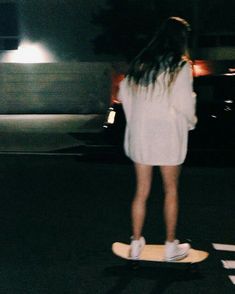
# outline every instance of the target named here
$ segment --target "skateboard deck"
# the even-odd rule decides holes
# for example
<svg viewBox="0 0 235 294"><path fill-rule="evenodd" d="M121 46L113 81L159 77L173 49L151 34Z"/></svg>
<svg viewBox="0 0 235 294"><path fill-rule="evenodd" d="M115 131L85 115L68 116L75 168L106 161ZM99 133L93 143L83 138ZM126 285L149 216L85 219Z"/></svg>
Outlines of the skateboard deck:
<svg viewBox="0 0 235 294"><path fill-rule="evenodd" d="M164 257L164 245L162 245L146 244L143 249L140 256L139 260L142 261L163 262L169 262L165 260ZM198 250L191 248L189 252L188 256L183 259L176 261L170 261L170 262L179 263L197 263L201 262L207 258L209 254L205 251ZM112 244L112 250L114 254L124 259L131 260L129 256L130 249L130 245L124 243L116 242Z"/></svg>

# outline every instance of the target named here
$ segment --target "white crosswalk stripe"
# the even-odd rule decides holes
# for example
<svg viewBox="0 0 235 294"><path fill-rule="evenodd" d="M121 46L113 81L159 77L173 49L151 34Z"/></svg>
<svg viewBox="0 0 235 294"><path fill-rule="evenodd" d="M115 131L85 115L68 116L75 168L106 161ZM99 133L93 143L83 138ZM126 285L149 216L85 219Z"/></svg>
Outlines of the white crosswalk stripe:
<svg viewBox="0 0 235 294"><path fill-rule="evenodd" d="M232 283L235 285L235 275L230 275L229 277Z"/></svg>
<svg viewBox="0 0 235 294"><path fill-rule="evenodd" d="M235 245L228 244L212 243L212 247L213 246L215 250L229 252L235 252ZM230 270L234 270L235 268L235 260L221 260L222 263L224 268L229 271ZM233 284L235 285L235 275L228 275L228 277Z"/></svg>
<svg viewBox="0 0 235 294"><path fill-rule="evenodd" d="M222 260L222 265L223 263L224 268L229 269L235 269L235 260Z"/></svg>
<svg viewBox="0 0 235 294"><path fill-rule="evenodd" d="M226 244L212 243L213 247L217 250L230 251L234 251L235 253L235 245Z"/></svg>

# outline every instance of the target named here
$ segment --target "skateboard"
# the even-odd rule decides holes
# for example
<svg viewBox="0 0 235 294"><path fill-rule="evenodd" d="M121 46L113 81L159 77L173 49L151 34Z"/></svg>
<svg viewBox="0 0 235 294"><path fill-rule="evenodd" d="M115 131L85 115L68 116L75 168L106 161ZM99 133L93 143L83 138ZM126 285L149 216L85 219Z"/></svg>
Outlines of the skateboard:
<svg viewBox="0 0 235 294"><path fill-rule="evenodd" d="M188 256L180 260L174 261L166 261L164 258L164 245L163 245L146 244L143 249L141 253L140 258L136 261L150 261L154 262L181 263L187 263L192 264L199 263L203 261L208 257L209 253L205 251L198 250L191 248L189 252ZM129 256L130 249L130 245L124 243L116 242L112 244L112 250L114 254L124 259L132 261L130 257Z"/></svg>

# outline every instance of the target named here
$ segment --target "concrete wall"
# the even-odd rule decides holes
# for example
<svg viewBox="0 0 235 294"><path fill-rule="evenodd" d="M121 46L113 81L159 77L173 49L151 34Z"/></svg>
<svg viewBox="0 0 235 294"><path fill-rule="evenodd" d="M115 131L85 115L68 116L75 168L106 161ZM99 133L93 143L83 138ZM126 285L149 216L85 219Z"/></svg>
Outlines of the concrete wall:
<svg viewBox="0 0 235 294"><path fill-rule="evenodd" d="M104 114L110 102L111 88L111 66L107 63L96 63L82 62L80 63L59 63L37 64L0 64L0 114Z"/></svg>
<svg viewBox="0 0 235 294"><path fill-rule="evenodd" d="M217 47L201 48L197 48L197 50L195 54L197 59L214 60L229 60L234 61L235 59L235 47L231 47L233 46L229 47Z"/></svg>

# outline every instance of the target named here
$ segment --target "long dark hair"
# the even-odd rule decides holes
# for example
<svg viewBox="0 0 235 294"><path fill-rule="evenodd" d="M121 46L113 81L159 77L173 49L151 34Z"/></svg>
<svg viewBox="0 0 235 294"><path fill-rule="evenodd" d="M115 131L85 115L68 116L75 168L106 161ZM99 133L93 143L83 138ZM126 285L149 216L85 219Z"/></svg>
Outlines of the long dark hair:
<svg viewBox="0 0 235 294"><path fill-rule="evenodd" d="M153 38L149 43L135 58L130 64L129 69L126 75L129 81L134 81L136 85L142 84L147 86L149 84L155 82L159 73L169 71L170 77L168 87L174 79L183 63L182 62L182 57L187 55L188 45L188 32L190 31L190 27L187 21L181 18L177 17L170 17L163 23L159 30Z"/></svg>

